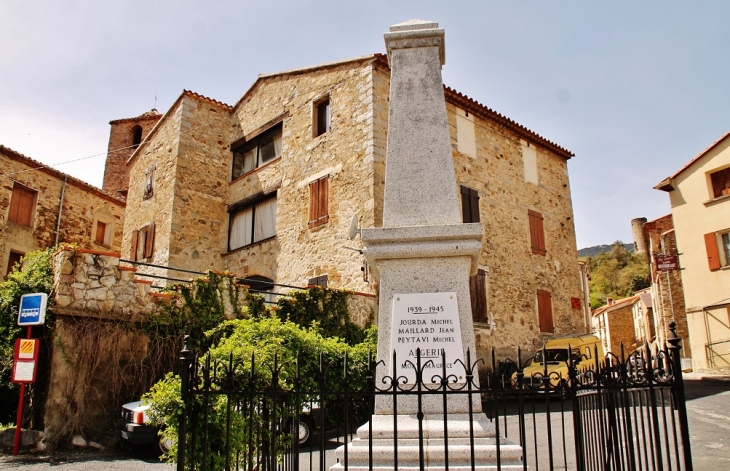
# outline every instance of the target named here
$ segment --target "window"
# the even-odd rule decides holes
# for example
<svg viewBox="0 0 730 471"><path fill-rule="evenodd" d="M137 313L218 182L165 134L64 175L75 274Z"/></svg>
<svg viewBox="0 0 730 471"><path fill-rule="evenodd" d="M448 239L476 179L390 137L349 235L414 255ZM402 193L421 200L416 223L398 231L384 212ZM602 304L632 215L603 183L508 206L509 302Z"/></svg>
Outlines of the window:
<svg viewBox="0 0 730 471"><path fill-rule="evenodd" d="M550 292L543 290L537 290L537 299L538 313L540 332L549 333L554 333L552 305L551 296Z"/></svg>
<svg viewBox="0 0 730 471"><path fill-rule="evenodd" d="M136 125L131 129L132 137L132 148L136 149L140 144L142 140L142 133L143 131L141 126L140 125Z"/></svg>
<svg viewBox="0 0 730 471"><path fill-rule="evenodd" d="M308 286L316 286L324 288L327 288L328 280L328 275L321 275L321 276L310 278L308 281Z"/></svg>
<svg viewBox="0 0 730 471"><path fill-rule="evenodd" d="M7 268L6 273L6 278L13 270L15 266L21 264L21 259L25 254L18 252L10 251L9 255Z"/></svg>
<svg viewBox="0 0 730 471"><path fill-rule="evenodd" d="M268 130L245 142L241 145L233 149L233 160L232 179L236 179L242 175L251 171L281 156L282 148L282 123L279 123Z"/></svg>
<svg viewBox="0 0 730 471"><path fill-rule="evenodd" d="M32 226L32 221L33 211L35 204L37 191L31 189L17 183L15 183L12 192L8 220L26 226Z"/></svg>
<svg viewBox="0 0 730 471"><path fill-rule="evenodd" d="M101 221L97 221L95 236L95 243L101 245L110 246L111 232L111 225Z"/></svg>
<svg viewBox="0 0 730 471"><path fill-rule="evenodd" d="M717 270L724 266L730 266L730 231L716 233L712 232L704 235L706 250L708 261L709 269L713 271Z"/></svg>
<svg viewBox="0 0 730 471"><path fill-rule="evenodd" d="M478 191L464 186L460 186L462 206L462 217L464 223L471 223L480 222L479 203L479 196Z"/></svg>
<svg viewBox="0 0 730 471"><path fill-rule="evenodd" d="M486 291L486 270L479 269L476 274L470 277L470 293L472 312L472 320L475 322L487 322L488 320L487 314Z"/></svg>
<svg viewBox="0 0 730 471"><path fill-rule="evenodd" d="M310 199L309 222L308 224L310 228L327 223L329 218L328 213L328 183L329 177L327 176L313 182L309 184L310 192Z"/></svg>
<svg viewBox="0 0 730 471"><path fill-rule="evenodd" d="M313 112L314 117L313 122L314 137L322 135L330 130L330 103L329 96L327 96L315 102Z"/></svg>
<svg viewBox="0 0 730 471"><path fill-rule="evenodd" d="M730 167L722 170L715 172L710 175L711 179L713 194L714 198L718 198L726 195L730 195Z"/></svg>
<svg viewBox="0 0 730 471"><path fill-rule="evenodd" d="M275 303L276 301L273 292L274 287L273 280L262 276L255 275L255 276L246 277L243 281L244 284L248 286L249 292L262 295L266 303Z"/></svg>
<svg viewBox="0 0 730 471"><path fill-rule="evenodd" d="M132 237L131 252L130 256L132 260L141 260L147 258L151 258L153 255L155 231L155 226L154 222L150 222L149 224L140 229L133 232Z"/></svg>
<svg viewBox="0 0 730 471"><path fill-rule="evenodd" d="M276 236L276 216L277 202L276 197L272 197L231 213L229 217L229 250L234 250Z"/></svg>
<svg viewBox="0 0 730 471"><path fill-rule="evenodd" d="M532 254L546 255L545 241L544 237L543 220L542 214L536 211L528 210Z"/></svg>
<svg viewBox="0 0 730 471"><path fill-rule="evenodd" d="M145 173L145 182L143 192L143 199L150 199L154 195L156 166L155 164L151 164L147 169Z"/></svg>

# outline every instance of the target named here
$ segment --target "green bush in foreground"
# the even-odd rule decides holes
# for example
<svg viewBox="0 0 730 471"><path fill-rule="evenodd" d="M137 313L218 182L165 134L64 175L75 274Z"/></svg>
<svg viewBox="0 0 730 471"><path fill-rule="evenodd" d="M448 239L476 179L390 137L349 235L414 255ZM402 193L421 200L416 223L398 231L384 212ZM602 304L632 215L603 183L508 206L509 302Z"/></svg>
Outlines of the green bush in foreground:
<svg viewBox="0 0 730 471"><path fill-rule="evenodd" d="M299 357L301 385L303 390L312 391L318 390L320 355L323 363L327 368L325 381L329 389L344 387L343 370L343 359L347 354L350 374L347 384L348 388L364 388L369 352L375 352L377 344L377 333L375 328L368 329L365 333L363 342L350 346L338 337L327 338L322 336L316 327L306 329L290 321L284 321L276 317L255 319L239 319L226 322L205 334L218 339L209 351L211 362L217 361L227 366L232 354L234 367L234 383L237 390L246 390L249 383L252 355L254 359L254 391L261 391L272 385L272 371L275 355L279 368L279 388L286 390L294 388L297 357ZM151 405L153 423L166 426L163 432L164 436L173 440L174 444L166 459L172 462L177 455L178 418L183 409L183 404L180 394L180 377L170 373L165 379L157 383L143 399ZM208 449L209 469L222 469L225 458L226 417L228 405L226 396L209 396ZM243 451L248 443L247 426L249 420L261 421L259 410L252 413L232 413L231 438L232 457L238 451ZM189 444L186 452L202 456L202 443ZM230 406L234 410L247 407L244 400ZM202 407L202 399L197 399L193 407ZM279 414L292 404L281 404ZM310 399L320 401L325 398L312 397Z"/></svg>

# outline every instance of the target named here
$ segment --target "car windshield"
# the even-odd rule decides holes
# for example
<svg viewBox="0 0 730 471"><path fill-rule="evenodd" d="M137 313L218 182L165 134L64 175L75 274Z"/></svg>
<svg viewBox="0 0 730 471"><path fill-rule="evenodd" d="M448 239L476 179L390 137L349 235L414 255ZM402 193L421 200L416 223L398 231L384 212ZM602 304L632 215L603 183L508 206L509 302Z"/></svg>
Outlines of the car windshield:
<svg viewBox="0 0 730 471"><path fill-rule="evenodd" d="M548 364L553 363L563 362L567 362L569 357L569 353L567 349L547 349L538 351L533 360L537 363L543 363L543 351L544 353Z"/></svg>

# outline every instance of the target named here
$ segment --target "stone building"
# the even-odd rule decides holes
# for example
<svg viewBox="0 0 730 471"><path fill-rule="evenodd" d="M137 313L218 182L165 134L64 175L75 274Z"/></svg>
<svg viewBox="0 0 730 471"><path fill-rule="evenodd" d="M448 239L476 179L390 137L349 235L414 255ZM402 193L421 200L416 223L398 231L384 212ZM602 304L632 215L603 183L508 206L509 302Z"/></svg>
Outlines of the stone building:
<svg viewBox="0 0 730 471"><path fill-rule="evenodd" d="M126 197L127 187L129 179L129 168L126 164L128 159L149 133L161 116L155 108L137 117L114 120L109 123L111 127L106 164L102 188L109 192L117 192Z"/></svg>
<svg viewBox="0 0 730 471"><path fill-rule="evenodd" d="M310 284L349 289L375 298L379 284L362 254L356 228L382 226L390 71L385 55L377 54L328 64L260 76L233 107L186 90L160 118L128 159L129 179L128 190L122 257L159 266L138 268L138 275L145 273L174 278L182 275L172 268L200 271L209 269L226 270L257 281L299 286ZM485 232L478 273L471 281L477 347L513 350L516 345L536 348L546 336L587 331L577 254L567 162L574 154L447 86L444 90L464 222L482 222Z"/></svg>
<svg viewBox="0 0 730 471"><path fill-rule="evenodd" d="M687 324L687 317L685 309L684 292L679 266L673 269L666 264L659 265L656 257L677 256L676 235L672 215L670 214L651 221L642 220L643 238L650 270L654 325L656 326L656 337L653 341L658 345L666 345L666 340L670 337L669 324L675 321L677 325L677 334L682 340L682 356L687 358L692 357Z"/></svg>
<svg viewBox="0 0 730 471"><path fill-rule="evenodd" d="M671 214L676 235L676 245L683 288L693 369L697 370L730 368L730 132L728 132L676 172L658 184L654 188L668 193L672 210Z"/></svg>
<svg viewBox="0 0 730 471"><path fill-rule="evenodd" d="M619 356L623 344L624 352L629 353L635 350L637 341L634 323L634 305L640 302L640 296L633 296L615 301L609 297L607 305L601 307L592 311L593 321L593 331L602 341L605 352L611 352Z"/></svg>
<svg viewBox="0 0 730 471"><path fill-rule="evenodd" d="M80 247L99 251L116 252L120 250L124 225L125 203L121 197L106 192L3 146L0 146L0 176L2 184L0 199L0 275L3 279L24 254L63 242L74 243Z"/></svg>

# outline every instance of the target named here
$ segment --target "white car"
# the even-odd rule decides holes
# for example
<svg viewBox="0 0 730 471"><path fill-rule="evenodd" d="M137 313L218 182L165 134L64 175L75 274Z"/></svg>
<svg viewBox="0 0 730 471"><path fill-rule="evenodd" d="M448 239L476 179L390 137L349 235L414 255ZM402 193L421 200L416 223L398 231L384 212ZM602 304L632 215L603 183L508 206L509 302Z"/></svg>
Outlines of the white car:
<svg viewBox="0 0 730 471"><path fill-rule="evenodd" d="M160 434L159 427L150 425L149 426L147 413L151 407L142 403L142 401L135 401L123 405L122 408L121 418L117 420L117 427L120 432L122 438L125 442L137 445L154 445L157 450L161 453L165 453L169 451L171 446L171 440L163 438Z"/></svg>

